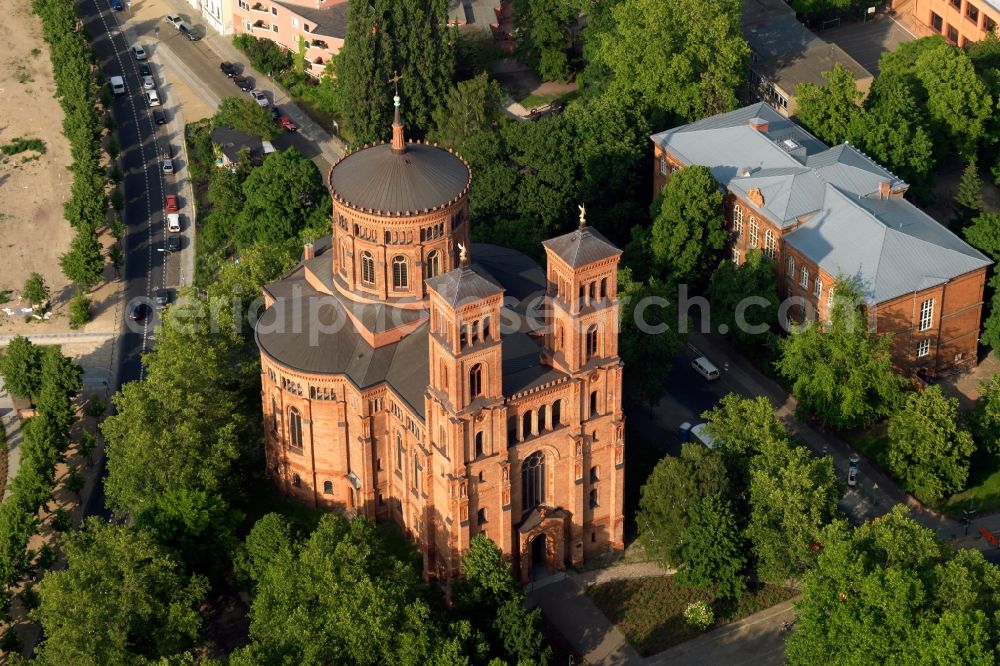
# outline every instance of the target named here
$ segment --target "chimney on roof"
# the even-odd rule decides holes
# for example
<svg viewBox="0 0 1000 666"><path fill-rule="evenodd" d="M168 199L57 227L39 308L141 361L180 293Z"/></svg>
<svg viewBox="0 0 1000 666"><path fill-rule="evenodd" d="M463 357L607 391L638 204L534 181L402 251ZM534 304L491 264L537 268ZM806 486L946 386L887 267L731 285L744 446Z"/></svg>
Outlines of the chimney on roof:
<svg viewBox="0 0 1000 666"><path fill-rule="evenodd" d="M768 121L760 117L755 117L750 119L749 126L753 129L758 131L762 133L766 133L769 129L769 125Z"/></svg>
<svg viewBox="0 0 1000 666"><path fill-rule="evenodd" d="M314 244L310 242L304 244L303 256L303 260L310 260L315 257L315 253Z"/></svg>
<svg viewBox="0 0 1000 666"><path fill-rule="evenodd" d="M738 174L741 177L746 177L750 176L752 172L752 168L746 166L739 169Z"/></svg>

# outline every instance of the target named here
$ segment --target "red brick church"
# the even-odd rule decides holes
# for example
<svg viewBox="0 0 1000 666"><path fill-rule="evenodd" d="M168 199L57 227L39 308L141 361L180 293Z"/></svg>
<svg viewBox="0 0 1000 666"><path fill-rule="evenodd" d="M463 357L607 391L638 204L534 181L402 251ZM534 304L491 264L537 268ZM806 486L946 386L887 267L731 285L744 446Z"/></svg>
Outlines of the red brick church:
<svg viewBox="0 0 1000 666"><path fill-rule="evenodd" d="M282 491L310 505L399 523L421 548L426 576L444 578L458 574L461 558L475 534L487 534L512 561L523 582L541 566L558 570L623 546L623 461L622 364L618 355L616 271L621 252L581 219L580 229L543 243L547 258L544 270L524 254L498 246L471 244L468 193L472 175L468 164L453 151L405 139L397 99L392 141L352 152L333 165L328 178L333 204L332 234L306 247L302 262L282 279L264 288L266 310L257 325L256 338L261 353L267 472Z"/></svg>

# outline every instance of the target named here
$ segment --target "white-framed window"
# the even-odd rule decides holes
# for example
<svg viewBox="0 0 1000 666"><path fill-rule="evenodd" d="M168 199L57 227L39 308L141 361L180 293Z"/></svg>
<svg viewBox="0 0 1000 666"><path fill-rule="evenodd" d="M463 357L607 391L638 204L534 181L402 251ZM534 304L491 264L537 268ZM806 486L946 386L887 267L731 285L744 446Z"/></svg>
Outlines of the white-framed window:
<svg viewBox="0 0 1000 666"><path fill-rule="evenodd" d="M758 232L759 234L758 224L755 218L751 216L749 223L749 231L748 246L752 248L758 248Z"/></svg>
<svg viewBox="0 0 1000 666"><path fill-rule="evenodd" d="M930 339L924 339L919 342L917 350L917 357L925 357L929 355L930 347Z"/></svg>
<svg viewBox="0 0 1000 666"><path fill-rule="evenodd" d="M929 299L922 302L920 308L920 317L919 330L923 331L928 330L932 327L933 321L934 303L934 299Z"/></svg>
<svg viewBox="0 0 1000 666"><path fill-rule="evenodd" d="M809 271L807 267L802 267L800 270L800 278L799 282L801 287L808 288L809 284Z"/></svg>
<svg viewBox="0 0 1000 666"><path fill-rule="evenodd" d="M734 230L738 237L742 237L743 225L743 210L739 203L735 202L733 206L733 220Z"/></svg>
<svg viewBox="0 0 1000 666"><path fill-rule="evenodd" d="M238 0L238 6L242 9L248 11L249 11L250 8L248 3L243 0Z"/></svg>
<svg viewBox="0 0 1000 666"><path fill-rule="evenodd" d="M790 256L787 261L787 274L790 278L794 278L795 272L795 258Z"/></svg>
<svg viewBox="0 0 1000 666"><path fill-rule="evenodd" d="M765 241L764 254L769 258L773 260L776 255L776 251L777 247L775 235L771 229L766 229L765 234Z"/></svg>
<svg viewBox="0 0 1000 666"><path fill-rule="evenodd" d="M815 283L814 293L818 300L822 296L823 286L823 281L817 276Z"/></svg>
<svg viewBox="0 0 1000 666"><path fill-rule="evenodd" d="M735 264L740 265L740 250L734 246L731 250L731 259Z"/></svg>
<svg viewBox="0 0 1000 666"><path fill-rule="evenodd" d="M279 28L277 24L272 24L271 28L274 33L278 33L279 32Z"/></svg>
<svg viewBox="0 0 1000 666"><path fill-rule="evenodd" d="M245 30L248 32L252 32L253 28L253 24L249 21L245 21L244 24Z"/></svg>
<svg viewBox="0 0 1000 666"><path fill-rule="evenodd" d="M834 305L834 293L835 289L832 285L828 291L827 300L827 305L828 309L832 309Z"/></svg>
<svg viewBox="0 0 1000 666"><path fill-rule="evenodd" d="M291 19L291 24L293 28L298 28L299 26L299 22L298 18L293 16Z"/></svg>
<svg viewBox="0 0 1000 666"><path fill-rule="evenodd" d="M661 176L666 176L668 173L668 167L667 160L665 156L661 155L660 160L660 172Z"/></svg>

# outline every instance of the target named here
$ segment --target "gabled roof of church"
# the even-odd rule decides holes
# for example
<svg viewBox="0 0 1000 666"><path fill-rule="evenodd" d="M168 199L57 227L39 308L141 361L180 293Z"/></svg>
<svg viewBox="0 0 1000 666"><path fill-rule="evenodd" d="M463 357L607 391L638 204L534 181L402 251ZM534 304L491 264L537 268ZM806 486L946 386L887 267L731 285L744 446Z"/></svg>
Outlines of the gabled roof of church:
<svg viewBox="0 0 1000 666"><path fill-rule="evenodd" d="M621 254L621 250L616 247L598 231L590 227L583 228L542 242L543 246L551 251L573 268L577 268Z"/></svg>
<svg viewBox="0 0 1000 666"><path fill-rule="evenodd" d="M485 269L480 266L473 264L460 267L441 275L426 280L427 286L436 292L447 302L454 307L462 305L472 301L503 293L504 289Z"/></svg>

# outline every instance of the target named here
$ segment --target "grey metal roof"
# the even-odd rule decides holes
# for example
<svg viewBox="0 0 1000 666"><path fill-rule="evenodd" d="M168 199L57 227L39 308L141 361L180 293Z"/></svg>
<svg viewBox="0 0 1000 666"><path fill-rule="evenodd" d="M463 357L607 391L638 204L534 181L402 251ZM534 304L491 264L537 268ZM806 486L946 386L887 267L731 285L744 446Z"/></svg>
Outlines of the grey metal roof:
<svg viewBox="0 0 1000 666"><path fill-rule="evenodd" d="M308 33L317 34L345 40L347 34L349 2L343 2L326 7L317 8L299 5L292 2L277 0L272 0L272 3L281 6L305 19L311 24Z"/></svg>
<svg viewBox="0 0 1000 666"><path fill-rule="evenodd" d="M349 154L334 165L329 176L329 184L332 193L354 207L379 211L414 213L445 204L462 194L470 183L471 172L462 158L448 150L425 144L408 143L404 153L393 153L390 144L381 144Z"/></svg>
<svg viewBox="0 0 1000 666"><path fill-rule="evenodd" d="M425 280L427 287L435 291L448 303L454 307L460 306L498 294L503 293L503 287L482 267L472 264L457 268L441 275Z"/></svg>
<svg viewBox="0 0 1000 666"><path fill-rule="evenodd" d="M887 183L894 189L906 183L847 143L831 148L781 116L763 102L651 136L654 141L684 163L705 165L722 185L741 196L752 209L758 208L745 197L752 189L759 188L765 203L760 212L772 221L793 228L785 232L783 239L829 273L857 278L869 302L882 302L991 264L987 258L902 197L879 198L880 184ZM770 123L766 133L749 126L749 120L759 115ZM784 140L792 139L799 148L790 149Z"/></svg>
<svg viewBox="0 0 1000 666"><path fill-rule="evenodd" d="M598 231L590 227L585 227L563 235L544 241L543 246L551 250L573 268L578 268L614 256L620 255L622 251L616 247Z"/></svg>

